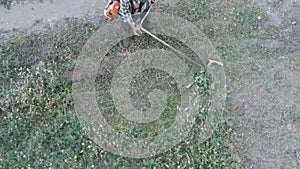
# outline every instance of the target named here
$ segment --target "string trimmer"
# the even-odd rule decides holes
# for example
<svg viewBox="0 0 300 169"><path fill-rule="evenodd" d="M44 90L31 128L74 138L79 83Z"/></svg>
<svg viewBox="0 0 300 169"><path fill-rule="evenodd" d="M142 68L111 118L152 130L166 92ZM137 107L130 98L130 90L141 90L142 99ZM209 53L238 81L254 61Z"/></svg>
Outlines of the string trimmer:
<svg viewBox="0 0 300 169"><path fill-rule="evenodd" d="M169 48L182 57L187 59L194 63L196 65L200 67L204 67L204 68L209 66L214 63L218 65L223 66L223 63L210 59L208 59L208 63L205 65L201 62L202 63L197 62L191 58L186 56L185 54L173 47L167 43L150 32L144 28L143 29L142 25L145 19L149 14L150 11L152 7L151 5L149 9L143 18L142 19L139 25L137 26L138 28L139 29L152 37Z"/></svg>

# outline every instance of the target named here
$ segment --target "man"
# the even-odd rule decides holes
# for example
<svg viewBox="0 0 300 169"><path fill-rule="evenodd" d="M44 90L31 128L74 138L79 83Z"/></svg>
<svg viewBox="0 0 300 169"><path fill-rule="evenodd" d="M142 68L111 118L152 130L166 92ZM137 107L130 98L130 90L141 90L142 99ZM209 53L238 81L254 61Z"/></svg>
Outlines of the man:
<svg viewBox="0 0 300 169"><path fill-rule="evenodd" d="M159 0L109 0L111 1L110 5L111 3L116 1L120 2L119 4L119 8L118 15L120 15L122 19L122 26L123 30L126 35L134 35L139 36L143 33L137 28L136 20L137 22L138 18L143 18L148 10L149 10L151 4L155 3ZM127 38L121 41L121 43L123 47L128 48L130 45L130 39L132 38Z"/></svg>

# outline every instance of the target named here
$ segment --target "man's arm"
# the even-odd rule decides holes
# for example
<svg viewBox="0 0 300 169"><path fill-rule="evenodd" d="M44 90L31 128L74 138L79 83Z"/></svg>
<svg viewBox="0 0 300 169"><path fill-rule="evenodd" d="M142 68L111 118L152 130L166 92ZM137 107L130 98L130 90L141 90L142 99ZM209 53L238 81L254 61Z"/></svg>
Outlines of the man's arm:
<svg viewBox="0 0 300 169"><path fill-rule="evenodd" d="M134 35L140 36L142 34L140 30L138 29L134 23L131 23L129 24L132 31Z"/></svg>
<svg viewBox="0 0 300 169"><path fill-rule="evenodd" d="M128 23L134 35L140 36L142 33L136 26L132 18L130 8L130 1L128 0L121 0L120 14L122 18L122 20L126 23ZM151 0L152 3L155 3L159 0Z"/></svg>
<svg viewBox="0 0 300 169"><path fill-rule="evenodd" d="M132 18L130 8L130 1L128 0L121 0L121 5L120 10L119 12L123 21L123 22L128 23L134 35L140 36L138 35L142 34L140 32L135 25L135 24Z"/></svg>

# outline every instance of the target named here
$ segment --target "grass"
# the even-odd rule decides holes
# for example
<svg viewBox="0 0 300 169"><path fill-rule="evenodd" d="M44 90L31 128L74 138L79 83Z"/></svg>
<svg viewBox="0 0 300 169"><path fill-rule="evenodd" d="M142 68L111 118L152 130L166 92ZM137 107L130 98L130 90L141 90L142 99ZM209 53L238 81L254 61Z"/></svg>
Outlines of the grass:
<svg viewBox="0 0 300 169"><path fill-rule="evenodd" d="M6 8L7 9L11 9L11 6L15 3L21 4L25 2L39 2L41 3L45 1L43 0L0 0L0 6L2 6Z"/></svg>
<svg viewBox="0 0 300 169"><path fill-rule="evenodd" d="M176 167L195 168L199 167L206 168L235 168L239 165L233 157L232 150L229 145L231 139L232 125L226 122L222 123L211 137L203 143L198 141L199 137L197 133L201 132L201 118L210 111L209 103L199 107L199 117L198 121L187 138L175 147L167 152L148 159L131 159L118 156L104 150L87 137L86 133L81 128L74 111L71 89L72 84L67 73L73 71L76 59L79 54L81 47L97 28L84 21L69 20L65 25L59 29L54 28L50 31L40 32L32 35L10 40L1 44L0 51L0 58L1 64L0 71L1 91L0 95L1 141L0 151L5 153L0 153L0 168L7 168L114 168L126 167L147 168ZM158 73L162 78L157 81L165 80L169 83L162 83L161 89L169 90L169 93L174 93L175 86L170 88L168 84L172 84L172 79L162 72L150 71L136 79L147 78L157 78ZM158 134L149 132L150 126L137 126L127 129L134 137L144 137L148 134ZM166 116L173 113L175 103L178 103L178 96L174 95L169 98L171 103ZM110 76L98 77L98 84L105 88L110 81ZM109 96L105 94L106 105L99 105L106 107L113 112ZM162 121L162 123L157 123L155 127L165 127L173 121ZM126 128L126 123L119 123L121 118L116 118L117 120L110 122L117 127L123 124ZM200 84L209 86L209 80ZM133 92L132 97L141 97ZM153 89L154 82L149 88L148 90ZM205 86L205 91L210 89ZM132 84L138 86L142 84ZM154 45L158 43L150 43Z"/></svg>
<svg viewBox="0 0 300 169"><path fill-rule="evenodd" d="M9 9L11 7L12 1L13 0L0 0L0 5L3 5L4 7Z"/></svg>
<svg viewBox="0 0 300 169"><path fill-rule="evenodd" d="M0 138L0 157L0 168L240 168L239 161L235 158L232 146L235 136L233 132L234 124L229 121L221 121L211 137L203 142L199 142L202 124L206 116L213 110L208 100L199 106L199 115L194 126L189 134L182 142L163 154L144 159L134 159L118 156L104 150L88 138L86 131L83 131L75 114L72 93L72 83L70 77L81 49L89 37L98 29L87 21L70 19L56 28L51 28L47 31L40 32L30 35L8 40L0 45ZM185 0L178 3L183 10L172 10L166 6L161 5L155 10L159 11L170 10L170 12L195 22L212 19L217 21L221 24L207 24L200 28L210 39L225 60L232 60L248 58L254 55L261 56L261 52L265 58L272 57L276 52L257 45L254 50L247 45L237 49L235 44L225 43L231 40L228 36L241 40L260 37L268 39L278 38L277 29L261 34L257 34L257 25L269 18L259 9L233 2L220 2L223 4L214 8L208 6L209 1L189 1ZM152 89L158 88L168 93L168 105L160 121L151 125L131 125L119 115L112 103L112 99L109 92L112 74L98 75L96 82L98 105L106 109L106 117L115 116L108 121L120 132L136 137L146 137L150 135L157 135L172 123L176 112L176 107L180 100L174 80L166 73L155 70L148 70L135 77L136 82L132 82L131 97L137 99L147 96ZM212 75L206 71L195 75L199 92L204 95L209 96L212 89ZM148 36L144 36L135 40L141 45L131 50L148 47L165 48ZM169 37L160 37L182 50L189 56L194 57L195 53L188 53L187 46ZM119 45L116 45L107 57L122 52ZM0 0L0 4L9 7L11 1ZM238 74L228 72L230 76L238 76ZM149 103L145 103L144 108L149 107ZM262 16L262 20L257 20L258 16ZM152 131L153 128L162 129ZM161 82L158 86L155 82Z"/></svg>
<svg viewBox="0 0 300 169"><path fill-rule="evenodd" d="M60 30L56 32L44 32L27 37L23 37L1 44L1 96L1 137L1 152L7 152L0 155L1 163L1 167L6 168L20 168L30 166L36 168L43 168L48 167L61 168L67 163L63 160L80 153L82 145L86 140L83 139L83 135L76 117L72 111L71 82L63 76L64 71L73 70L74 62L72 59L78 55L77 45L82 46L84 41L90 34L94 28L88 25L77 23L73 23L64 30ZM70 49L65 47L70 45Z"/></svg>

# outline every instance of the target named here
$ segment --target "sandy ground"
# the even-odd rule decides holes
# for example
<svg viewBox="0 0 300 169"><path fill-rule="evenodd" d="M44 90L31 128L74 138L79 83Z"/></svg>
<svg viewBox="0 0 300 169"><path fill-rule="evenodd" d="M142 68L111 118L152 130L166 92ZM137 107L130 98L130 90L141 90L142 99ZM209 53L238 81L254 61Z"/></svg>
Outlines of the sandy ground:
<svg viewBox="0 0 300 169"><path fill-rule="evenodd" d="M42 3L36 2L37 3L14 4L10 10L4 8L4 7L0 6L0 26L1 30L23 29L30 28L34 26L42 25L42 24L47 22L56 21L68 17L91 17L101 12L105 5L105 1L87 0L65 0L61 1L57 0L51 1L46 1Z"/></svg>
<svg viewBox="0 0 300 169"><path fill-rule="evenodd" d="M260 44L269 48L281 50L281 56L269 58L265 58L258 56L249 57L246 59L234 61L224 58L226 73L233 72L234 76L227 76L228 82L228 97L226 103L226 109L232 113L230 118L234 119L237 125L236 132L240 135L238 142L235 146L237 155L239 156L243 164L244 168L300 168L300 62L300 9L292 5L299 4L300 0L287 0L278 8L273 5L271 0L254 0L253 2L259 7L266 11L270 19L261 29L262 30L275 27L284 33L296 32L295 36L271 40L257 39L252 39L239 42L234 42L237 48L245 46ZM26 3L23 5L13 5L11 10L7 10L0 6L0 31L7 32L14 29L21 30L33 30L37 29L45 23L62 19L68 17L80 17L95 18L102 14L102 10L105 4L103 1L89 0L55 0L42 3ZM174 1L170 1L166 0L165 3L175 4Z"/></svg>

